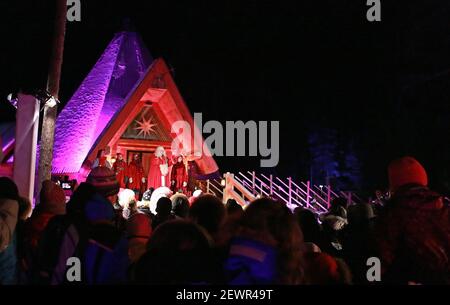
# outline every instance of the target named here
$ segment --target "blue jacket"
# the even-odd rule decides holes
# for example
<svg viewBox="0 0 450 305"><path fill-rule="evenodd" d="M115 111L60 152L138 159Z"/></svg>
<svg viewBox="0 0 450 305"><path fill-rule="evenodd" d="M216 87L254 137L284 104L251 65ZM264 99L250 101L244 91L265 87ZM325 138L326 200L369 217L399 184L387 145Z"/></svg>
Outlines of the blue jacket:
<svg viewBox="0 0 450 305"><path fill-rule="evenodd" d="M11 242L8 246L4 251L0 252L0 285L13 285L17 284L17 271L18 273L17 264L17 251L16 253L17 245L17 240L15 232Z"/></svg>
<svg viewBox="0 0 450 305"><path fill-rule="evenodd" d="M254 240L242 238L234 238L231 243L229 255L225 263L225 275L229 284L234 285L250 285L275 284L277 276L277 255L276 248L270 246Z"/></svg>

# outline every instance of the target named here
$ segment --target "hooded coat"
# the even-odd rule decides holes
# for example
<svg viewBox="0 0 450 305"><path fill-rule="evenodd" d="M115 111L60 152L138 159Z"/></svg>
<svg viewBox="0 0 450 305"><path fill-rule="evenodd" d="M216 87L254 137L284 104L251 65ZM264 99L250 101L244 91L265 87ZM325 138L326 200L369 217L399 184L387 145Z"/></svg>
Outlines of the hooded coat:
<svg viewBox="0 0 450 305"><path fill-rule="evenodd" d="M450 234L449 209L444 203L441 195L430 190L426 187L417 185L407 185L398 189L378 218L376 224L376 249L381 259L382 275L382 281L390 283L403 284L410 282L425 284L450 284Z"/></svg>

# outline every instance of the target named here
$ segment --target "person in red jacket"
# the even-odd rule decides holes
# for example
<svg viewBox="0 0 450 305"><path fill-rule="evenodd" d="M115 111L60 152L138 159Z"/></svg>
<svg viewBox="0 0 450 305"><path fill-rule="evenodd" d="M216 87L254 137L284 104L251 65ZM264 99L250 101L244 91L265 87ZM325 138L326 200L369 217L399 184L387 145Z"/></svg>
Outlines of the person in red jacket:
<svg viewBox="0 0 450 305"><path fill-rule="evenodd" d="M187 192L187 181L188 179L187 174L186 167L183 161L183 157L181 155L177 157L177 162L173 165L171 173L171 190L175 193L176 193L181 190L183 194Z"/></svg>
<svg viewBox="0 0 450 305"><path fill-rule="evenodd" d="M423 284L450 284L450 211L444 203L442 195L428 189L428 176L422 165L412 157L404 157L391 162L388 168L389 185L392 195L376 220L375 233L377 255L381 260L381 281L390 284L406 284L410 283Z"/></svg>
<svg viewBox="0 0 450 305"><path fill-rule="evenodd" d="M148 178L148 188L152 188L156 189L163 186L165 187L169 187L169 168L171 165L171 161L167 157L164 148L160 146L156 148L155 152L151 159L150 168Z"/></svg>
<svg viewBox="0 0 450 305"><path fill-rule="evenodd" d="M128 166L128 181L127 188L132 190L138 195L135 197L139 198L140 192L141 192L142 184L145 184L146 180L144 173L144 171L140 158L139 154L134 154L133 159Z"/></svg>
<svg viewBox="0 0 450 305"><path fill-rule="evenodd" d="M128 176L128 166L124 159L123 160L123 156L121 153L117 153L117 157L116 161L113 166L113 169L116 174L117 181L119 182L120 188L125 188L126 186L126 180Z"/></svg>
<svg viewBox="0 0 450 305"><path fill-rule="evenodd" d="M57 215L64 215L66 212L66 197L63 189L59 185L49 180L47 180L42 183L42 188L40 192L40 199L39 203L34 210L31 217L27 221L25 225L25 243L32 253L35 254L37 250L39 241L47 225L52 218Z"/></svg>

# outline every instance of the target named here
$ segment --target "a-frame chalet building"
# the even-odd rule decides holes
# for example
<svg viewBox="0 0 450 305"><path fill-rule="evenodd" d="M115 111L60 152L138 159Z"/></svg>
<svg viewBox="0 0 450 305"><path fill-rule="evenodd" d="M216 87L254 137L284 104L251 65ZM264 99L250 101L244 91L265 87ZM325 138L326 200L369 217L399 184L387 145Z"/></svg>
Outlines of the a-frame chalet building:
<svg viewBox="0 0 450 305"><path fill-rule="evenodd" d="M193 122L193 118L178 89L164 60L160 58L153 59L136 32L119 32L113 39L73 96L58 116L56 124L53 166L52 174L57 175L67 175L80 180L80 171L87 160L93 161L100 149L106 149L112 157L119 152L129 161L133 153L141 153L144 169L148 171L150 157L157 146L163 146L170 155L172 139L177 135L171 132L172 124L181 120L190 123L192 131L196 128ZM200 176L215 176L218 172L217 164L209 154L204 154L196 160ZM3 147L5 154L3 162L11 161L11 141L7 141L8 147ZM192 143L192 153L202 151L203 139Z"/></svg>

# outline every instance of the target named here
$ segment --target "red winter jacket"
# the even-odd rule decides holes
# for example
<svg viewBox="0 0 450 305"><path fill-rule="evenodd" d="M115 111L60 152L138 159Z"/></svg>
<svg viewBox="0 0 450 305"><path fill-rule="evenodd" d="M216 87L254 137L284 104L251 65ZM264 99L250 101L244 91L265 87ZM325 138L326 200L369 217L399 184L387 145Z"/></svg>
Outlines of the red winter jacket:
<svg viewBox="0 0 450 305"><path fill-rule="evenodd" d="M398 190L377 219L376 226L376 246L381 259L382 276L381 280L385 282L404 284L411 282L426 284L450 284L450 236L449 209L444 204L442 196L425 187L417 186L405 186Z"/></svg>

